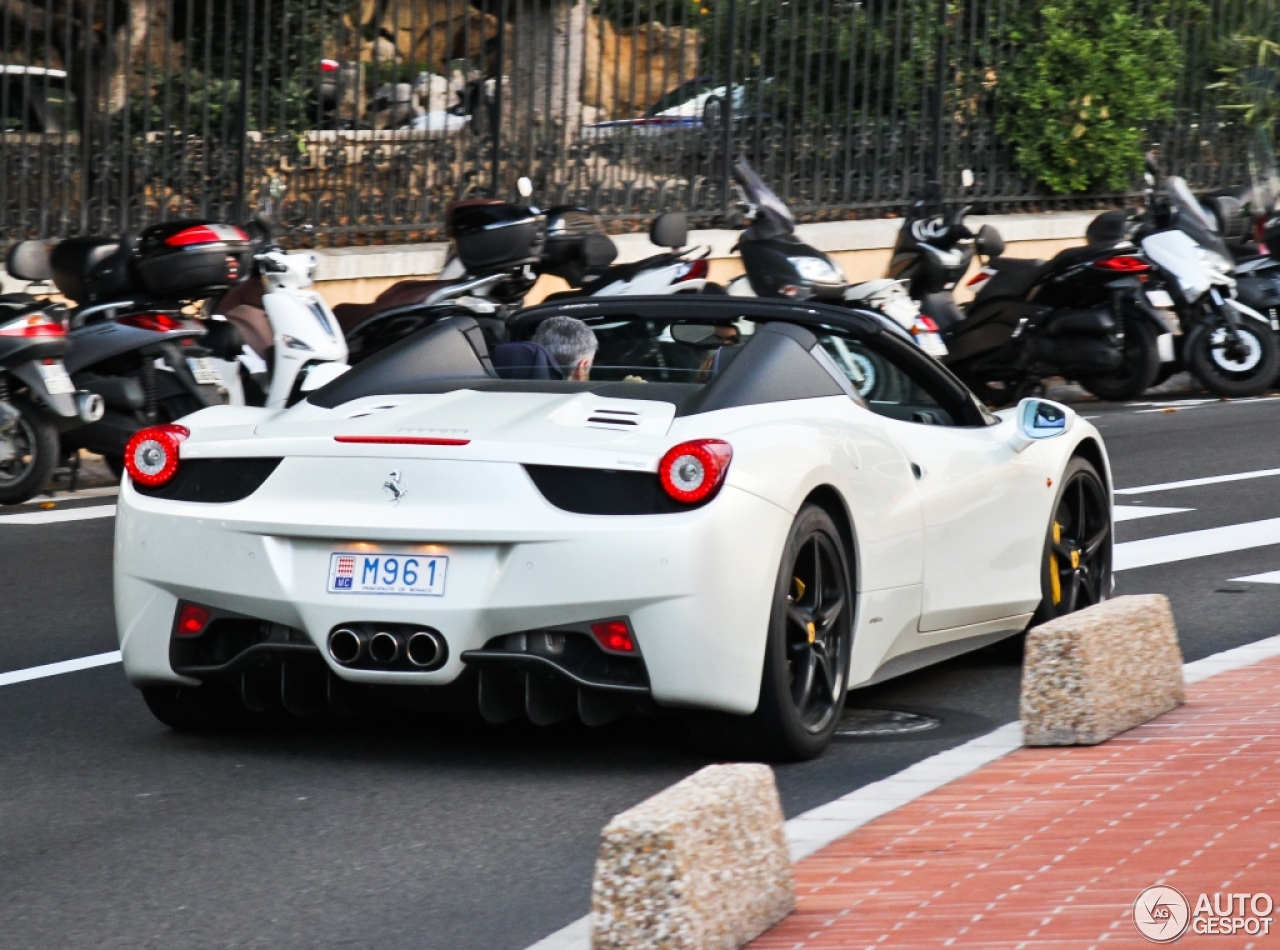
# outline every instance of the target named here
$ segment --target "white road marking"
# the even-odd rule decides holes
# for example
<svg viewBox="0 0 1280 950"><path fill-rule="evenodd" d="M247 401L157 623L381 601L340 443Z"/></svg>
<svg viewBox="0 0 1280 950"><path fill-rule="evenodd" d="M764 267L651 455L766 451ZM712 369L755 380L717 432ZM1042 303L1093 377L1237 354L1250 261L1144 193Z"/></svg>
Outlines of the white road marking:
<svg viewBox="0 0 1280 950"><path fill-rule="evenodd" d="M1022 747L1022 725L1014 721L959 746L923 760L881 781L872 783L787 821L786 834L793 862L813 854L876 819L980 768ZM1280 655L1280 635L1219 653L1183 665L1184 682L1195 683L1217 674L1243 668ZM586 915L531 946L526 950L590 950L590 915Z"/></svg>
<svg viewBox="0 0 1280 950"><path fill-rule="evenodd" d="M1163 507L1132 505L1114 505L1114 521L1117 523L1195 510L1188 508Z"/></svg>
<svg viewBox="0 0 1280 950"><path fill-rule="evenodd" d="M1240 582L1266 584L1280 584L1280 571L1273 571L1265 573L1229 579L1232 582Z"/></svg>
<svg viewBox="0 0 1280 950"><path fill-rule="evenodd" d="M50 501L64 501L98 497L117 496L120 490L119 486L108 486L95 488L81 489L74 492L66 491L61 491L48 495L37 496L22 503L26 505L35 505Z"/></svg>
<svg viewBox="0 0 1280 950"><path fill-rule="evenodd" d="M1115 544L1114 570L1119 571L1151 566L1265 546L1280 544L1280 518L1269 519Z"/></svg>
<svg viewBox="0 0 1280 950"><path fill-rule="evenodd" d="M117 650L105 653L18 670L0 673L0 687L28 681L122 662L121 652Z"/></svg>
<svg viewBox="0 0 1280 950"><path fill-rule="evenodd" d="M1131 495L1193 487L1280 475L1280 468L1248 472L1163 483L1120 489L1116 489L1112 494L1119 495Z"/></svg>
<svg viewBox="0 0 1280 950"><path fill-rule="evenodd" d="M46 511L0 516L0 524L23 525L76 521L114 517L116 510L116 504Z"/></svg>

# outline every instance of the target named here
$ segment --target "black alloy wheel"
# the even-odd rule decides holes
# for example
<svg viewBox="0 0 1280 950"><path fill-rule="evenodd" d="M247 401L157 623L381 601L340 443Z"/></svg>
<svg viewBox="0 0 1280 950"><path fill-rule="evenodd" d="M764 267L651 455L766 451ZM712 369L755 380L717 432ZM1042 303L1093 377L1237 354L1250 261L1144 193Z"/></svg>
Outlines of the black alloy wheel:
<svg viewBox="0 0 1280 950"><path fill-rule="evenodd" d="M750 715L696 714L688 721L696 739L716 754L742 758L785 761L808 759L820 755L833 737L845 704L853 631L854 601L852 576L840 531L824 509L806 504L793 523L779 566L769 623L759 701L756 711Z"/></svg>
<svg viewBox="0 0 1280 950"><path fill-rule="evenodd" d="M1071 460L1064 475L1047 535L1042 578L1042 601L1033 621L1034 625L1104 601L1110 596L1112 571L1112 524L1107 492L1097 470L1087 460L1078 457Z"/></svg>

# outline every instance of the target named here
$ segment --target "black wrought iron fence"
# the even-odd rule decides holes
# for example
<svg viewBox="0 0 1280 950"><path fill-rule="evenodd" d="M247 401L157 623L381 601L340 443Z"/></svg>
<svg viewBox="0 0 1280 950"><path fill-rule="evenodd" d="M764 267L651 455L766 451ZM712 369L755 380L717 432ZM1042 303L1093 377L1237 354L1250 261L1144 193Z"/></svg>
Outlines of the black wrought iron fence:
<svg viewBox="0 0 1280 950"><path fill-rule="evenodd" d="M817 218L897 213L937 171L950 195L961 198L960 171L971 168L977 182L962 197L985 210L1096 204L1125 197L1125 190L1056 196L1021 170L999 127L1002 81L1020 51L1009 25L1038 0L0 0L0 234L6 239L120 232L179 215L238 220L260 210L312 226L323 243L397 242L438 238L449 202L477 192L513 193L516 177L529 175L541 204L583 204L626 227L662 210L682 207L707 222L727 208L727 157L745 154L800 215ZM1167 163L1203 188L1240 183L1246 174L1243 124L1213 86L1227 37L1274 32L1278 0L1144 0L1139 5L1176 31L1183 54L1173 117L1147 132L1164 146Z"/></svg>

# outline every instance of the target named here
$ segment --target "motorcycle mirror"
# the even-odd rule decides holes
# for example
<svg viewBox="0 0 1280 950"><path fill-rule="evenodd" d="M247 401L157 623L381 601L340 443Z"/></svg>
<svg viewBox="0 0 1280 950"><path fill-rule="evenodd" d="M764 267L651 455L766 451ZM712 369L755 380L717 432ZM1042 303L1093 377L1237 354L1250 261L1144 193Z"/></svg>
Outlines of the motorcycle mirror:
<svg viewBox="0 0 1280 950"><path fill-rule="evenodd" d="M531 180L526 176L521 176L517 181L517 190L520 196L527 199L532 195L533 189Z"/></svg>
<svg viewBox="0 0 1280 950"><path fill-rule="evenodd" d="M1035 442L1057 437L1066 434L1072 427L1076 414L1064 405L1038 398L1026 398L1020 401L1015 412L1015 434L1011 441L1015 451L1022 452Z"/></svg>
<svg viewBox="0 0 1280 950"><path fill-rule="evenodd" d="M687 241L688 229L687 219L683 212L668 212L658 216L652 223L650 230L650 240L655 245L674 249L684 247Z"/></svg>
<svg viewBox="0 0 1280 950"><path fill-rule="evenodd" d="M961 183L964 188L972 188L975 182L975 178L971 169L966 168L961 171Z"/></svg>
<svg viewBox="0 0 1280 950"><path fill-rule="evenodd" d="M1005 242L997 230L989 224L983 224L975 238L975 250L981 256L988 259L1000 257L1005 248Z"/></svg>

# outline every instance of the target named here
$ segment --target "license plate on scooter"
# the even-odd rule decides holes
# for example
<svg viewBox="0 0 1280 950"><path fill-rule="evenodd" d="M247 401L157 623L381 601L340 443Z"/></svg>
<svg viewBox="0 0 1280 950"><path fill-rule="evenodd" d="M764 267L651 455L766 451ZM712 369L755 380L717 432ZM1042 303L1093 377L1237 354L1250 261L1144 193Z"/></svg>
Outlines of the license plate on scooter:
<svg viewBox="0 0 1280 950"><path fill-rule="evenodd" d="M222 380L212 360L206 357L187 359L188 365L197 384L206 385L220 385Z"/></svg>
<svg viewBox="0 0 1280 950"><path fill-rule="evenodd" d="M70 394L75 392L75 386L61 361L56 361L49 363L41 363L37 365L46 389L50 395Z"/></svg>

